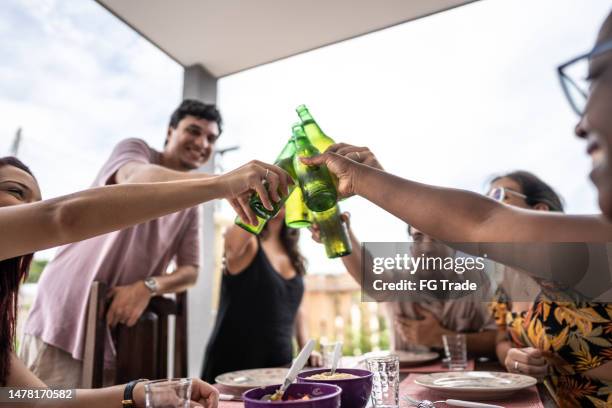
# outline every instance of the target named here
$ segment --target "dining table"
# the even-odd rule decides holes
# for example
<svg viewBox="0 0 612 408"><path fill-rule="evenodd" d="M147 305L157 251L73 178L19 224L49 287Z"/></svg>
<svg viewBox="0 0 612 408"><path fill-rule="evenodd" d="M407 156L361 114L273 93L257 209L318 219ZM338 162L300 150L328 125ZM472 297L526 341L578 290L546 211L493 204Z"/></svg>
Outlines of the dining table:
<svg viewBox="0 0 612 408"><path fill-rule="evenodd" d="M482 358L477 358L470 362L469 368L475 371L494 371L501 372L506 371L498 361ZM541 407L546 408L554 408L558 407L553 397L544 384L539 382L536 386L538 396L541 403ZM423 366L416 366L412 367L403 367L400 371L400 381L401 383L400 390L404 390L409 389L405 383L409 376L416 373L421 374L427 371ZM238 408L244 406L242 401L220 401L219 408ZM409 408L408 404L402 401L402 392L400 392L400 408ZM504 406L504 401L491 401L490 403ZM227 390L217 385L221 393ZM431 365L435 371L436 366Z"/></svg>
<svg viewBox="0 0 612 408"><path fill-rule="evenodd" d="M558 404L556 403L554 398L547 388L543 382L539 382L536 386L540 399L544 408L557 408ZM496 360L492 360L476 359L475 364L475 369L479 371L497 371L501 372L506 371L504 367Z"/></svg>

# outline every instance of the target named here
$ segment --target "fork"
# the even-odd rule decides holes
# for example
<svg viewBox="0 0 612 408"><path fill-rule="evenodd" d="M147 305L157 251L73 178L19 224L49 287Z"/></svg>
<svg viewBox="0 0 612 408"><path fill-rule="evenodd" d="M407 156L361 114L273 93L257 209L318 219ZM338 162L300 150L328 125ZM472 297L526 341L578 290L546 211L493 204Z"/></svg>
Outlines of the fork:
<svg viewBox="0 0 612 408"><path fill-rule="evenodd" d="M416 400L408 396L404 396L405 401L414 406L418 408L435 408L435 404L440 403L446 403L447 405L454 406L473 408L503 408L502 406L498 405L489 404L467 401L451 399L437 401L421 400L423 401Z"/></svg>

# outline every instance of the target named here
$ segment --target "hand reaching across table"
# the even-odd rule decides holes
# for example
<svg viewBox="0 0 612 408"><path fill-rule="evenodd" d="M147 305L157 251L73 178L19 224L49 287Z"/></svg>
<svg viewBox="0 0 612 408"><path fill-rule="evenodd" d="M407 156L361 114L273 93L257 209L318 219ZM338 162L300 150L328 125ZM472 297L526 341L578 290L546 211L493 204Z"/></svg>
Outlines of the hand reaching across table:
<svg viewBox="0 0 612 408"><path fill-rule="evenodd" d="M370 167L380 170L384 170L374 155L367 147L358 147L342 143L330 146L322 155L314 157L301 159L305 164L312 165L326 165L330 171L338 178L338 185L337 189L340 197L348 197L356 194L356 186L359 175L363 167Z"/></svg>

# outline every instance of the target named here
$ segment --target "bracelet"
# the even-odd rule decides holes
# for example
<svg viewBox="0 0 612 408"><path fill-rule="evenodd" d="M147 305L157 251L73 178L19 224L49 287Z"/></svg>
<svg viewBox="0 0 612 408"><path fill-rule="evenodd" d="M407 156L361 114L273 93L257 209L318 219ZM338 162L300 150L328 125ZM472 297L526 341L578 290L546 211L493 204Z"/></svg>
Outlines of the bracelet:
<svg viewBox="0 0 612 408"><path fill-rule="evenodd" d="M134 380L128 383L125 388L122 402L122 406L125 408L136 408L136 406L133 400L133 391L136 385L141 382L146 381L148 381L148 379L137 379L139 380Z"/></svg>

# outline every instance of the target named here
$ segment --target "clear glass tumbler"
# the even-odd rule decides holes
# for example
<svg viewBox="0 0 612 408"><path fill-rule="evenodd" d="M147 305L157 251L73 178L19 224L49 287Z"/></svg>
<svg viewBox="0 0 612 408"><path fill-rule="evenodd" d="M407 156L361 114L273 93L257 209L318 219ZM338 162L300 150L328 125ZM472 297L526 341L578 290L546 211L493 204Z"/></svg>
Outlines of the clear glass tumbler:
<svg viewBox="0 0 612 408"><path fill-rule="evenodd" d="M180 379L168 379L145 382L145 396L146 408L189 408L190 402L192 382L192 378L184 378Z"/></svg>
<svg viewBox="0 0 612 408"><path fill-rule="evenodd" d="M330 368L332 364L335 347L335 346L337 342L322 342L321 345L321 350L323 367L328 368Z"/></svg>
<svg viewBox="0 0 612 408"><path fill-rule="evenodd" d="M399 379L400 375L399 364L399 357L396 355L387 355L389 356L371 357L366 360L367 369L373 372L373 384L371 396L372 404L374 408L399 408Z"/></svg>
<svg viewBox="0 0 612 408"><path fill-rule="evenodd" d="M443 341L445 353L448 360L449 368L452 370L459 371L467 369L467 347L465 334L453 334L451 335L443 335Z"/></svg>

